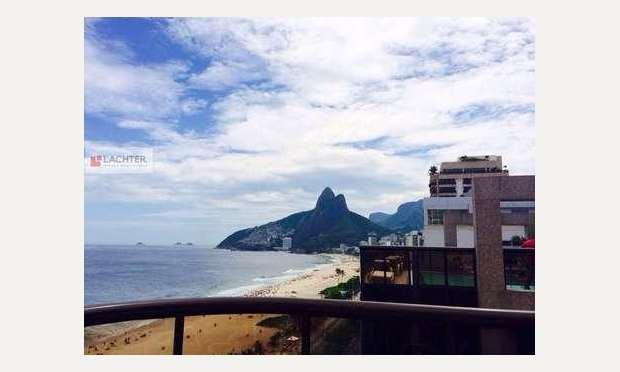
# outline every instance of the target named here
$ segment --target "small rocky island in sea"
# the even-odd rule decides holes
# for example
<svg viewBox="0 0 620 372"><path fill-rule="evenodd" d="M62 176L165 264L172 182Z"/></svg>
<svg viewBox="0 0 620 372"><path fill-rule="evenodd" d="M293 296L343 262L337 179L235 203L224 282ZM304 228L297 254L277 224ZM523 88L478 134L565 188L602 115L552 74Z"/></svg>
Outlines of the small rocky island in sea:
<svg viewBox="0 0 620 372"><path fill-rule="evenodd" d="M137 241L136 246L142 246L145 245L141 242L138 242Z"/></svg>
<svg viewBox="0 0 620 372"><path fill-rule="evenodd" d="M189 246L193 246L193 243L191 242L181 243L183 242L177 242L173 244L176 246L184 246L182 245Z"/></svg>

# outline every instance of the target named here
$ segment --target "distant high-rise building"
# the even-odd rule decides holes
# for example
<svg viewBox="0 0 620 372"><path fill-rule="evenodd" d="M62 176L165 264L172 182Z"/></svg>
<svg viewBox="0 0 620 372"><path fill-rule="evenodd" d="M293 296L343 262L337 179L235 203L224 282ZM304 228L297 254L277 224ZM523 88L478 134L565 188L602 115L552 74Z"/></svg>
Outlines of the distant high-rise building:
<svg viewBox="0 0 620 372"><path fill-rule="evenodd" d="M368 234L368 245L371 246L377 245L377 237L376 233L372 232Z"/></svg>
<svg viewBox="0 0 620 372"><path fill-rule="evenodd" d="M397 234L393 233L390 234L382 237L379 241L379 245L385 246L389 246L398 245L398 240L399 238Z"/></svg>
<svg viewBox="0 0 620 372"><path fill-rule="evenodd" d="M288 250L292 249L292 238L290 237L284 237L282 241L283 243L283 249Z"/></svg>
<svg viewBox="0 0 620 372"><path fill-rule="evenodd" d="M405 235L405 246L419 246L419 236L418 231L414 231L416 230L410 232Z"/></svg>

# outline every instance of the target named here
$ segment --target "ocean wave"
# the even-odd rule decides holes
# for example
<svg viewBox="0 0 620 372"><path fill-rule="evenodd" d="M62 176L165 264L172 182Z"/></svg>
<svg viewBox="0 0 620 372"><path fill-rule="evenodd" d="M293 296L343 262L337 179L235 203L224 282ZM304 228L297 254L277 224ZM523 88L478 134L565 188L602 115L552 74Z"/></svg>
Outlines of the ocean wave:
<svg viewBox="0 0 620 372"><path fill-rule="evenodd" d="M230 297L240 296L253 290L256 289L260 288L264 286L263 284L256 284L252 285L248 285L236 287L231 289L223 290L215 294L215 296Z"/></svg>
<svg viewBox="0 0 620 372"><path fill-rule="evenodd" d="M306 273L312 270L313 268L312 266L311 268L299 269L289 269L284 271L283 274L301 274Z"/></svg>
<svg viewBox="0 0 620 372"><path fill-rule="evenodd" d="M217 293L216 296L238 296L243 295L251 291L259 288L284 282L312 272L332 265L332 263L323 263L319 264L316 264L310 267L302 269L287 269L281 273L285 275L267 276L261 276L252 279L252 282L257 284L245 285L229 289L223 290Z"/></svg>
<svg viewBox="0 0 620 372"><path fill-rule="evenodd" d="M296 273L294 274L282 275L278 276L266 277L258 277L251 280L255 282L267 284L273 284L290 279L296 278L299 274L300 273Z"/></svg>

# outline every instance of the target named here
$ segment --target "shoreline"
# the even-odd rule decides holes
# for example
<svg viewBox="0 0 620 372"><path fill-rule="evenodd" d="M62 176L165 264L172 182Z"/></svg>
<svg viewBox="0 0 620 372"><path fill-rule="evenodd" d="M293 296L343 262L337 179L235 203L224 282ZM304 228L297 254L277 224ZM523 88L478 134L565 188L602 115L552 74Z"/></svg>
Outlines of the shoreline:
<svg viewBox="0 0 620 372"><path fill-rule="evenodd" d="M320 291L328 287L335 286L340 282L344 282L359 274L359 257L341 254L322 254L330 258L329 263L320 264L301 273L289 279L251 289L241 295L245 297L289 297L312 298L321 298ZM336 277L335 268L343 269L345 273L342 277Z"/></svg>
<svg viewBox="0 0 620 372"><path fill-rule="evenodd" d="M338 254L322 253L317 255L325 260L326 262L316 263L308 267L300 269L289 269L272 276L262 276L253 278L251 283L242 285L232 288L221 290L214 294L206 296L209 297L220 297L239 296L244 297L256 291L266 287L278 286L283 283L298 279L300 277L308 274L319 269L337 264L342 261L342 256L347 256L343 254ZM292 254L297 254L310 255L312 254L300 253L289 253Z"/></svg>
<svg viewBox="0 0 620 372"><path fill-rule="evenodd" d="M251 347L256 340L266 345L277 330L256 325L263 317L267 318L273 314L226 314L218 315L187 317L185 322L186 332L186 351L190 354L223 354L240 351ZM84 354L170 354L173 319L155 319L142 321L118 323L85 328L84 335ZM359 257L341 254L321 254L329 258L328 262L319 264L272 283L254 285L234 288L229 290L230 296L255 297L282 297L321 298L319 291L346 281L359 274ZM338 277L335 271L336 267L344 271L344 275ZM223 296L224 290L212 297ZM216 327L225 322L225 326Z"/></svg>

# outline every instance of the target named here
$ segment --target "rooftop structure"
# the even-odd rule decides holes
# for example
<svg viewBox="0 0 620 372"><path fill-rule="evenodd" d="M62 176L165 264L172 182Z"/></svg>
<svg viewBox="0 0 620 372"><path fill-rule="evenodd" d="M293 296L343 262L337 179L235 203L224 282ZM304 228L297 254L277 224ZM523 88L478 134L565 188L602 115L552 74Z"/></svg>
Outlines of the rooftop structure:
<svg viewBox="0 0 620 372"><path fill-rule="evenodd" d="M431 197L449 197L469 195L471 188L473 178L484 177L504 176L508 175L508 170L503 170L502 160L501 156L493 155L484 155L480 156L461 156L456 161L450 162L442 162L438 171L432 168L430 174L429 189Z"/></svg>

